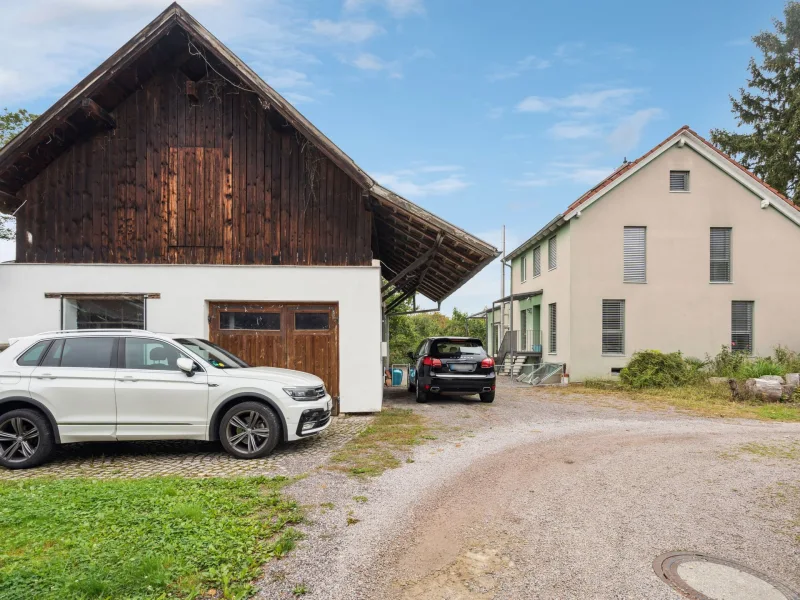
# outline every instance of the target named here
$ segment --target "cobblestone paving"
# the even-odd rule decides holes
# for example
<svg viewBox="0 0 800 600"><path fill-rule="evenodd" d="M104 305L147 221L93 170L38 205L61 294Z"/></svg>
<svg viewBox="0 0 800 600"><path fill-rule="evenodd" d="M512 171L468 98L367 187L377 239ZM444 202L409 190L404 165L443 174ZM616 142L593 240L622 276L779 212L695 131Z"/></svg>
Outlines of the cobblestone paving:
<svg viewBox="0 0 800 600"><path fill-rule="evenodd" d="M221 477L271 475L298 475L325 464L333 452L365 428L372 420L372 416L341 416L334 418L330 427L322 434L302 440L280 444L269 457L252 460L237 460L226 453L218 442L170 441L90 443L70 444L58 447L52 459L39 468L14 471L0 468L0 480L15 480L48 476L62 478L82 477L105 478L126 478L171 475L189 477Z"/></svg>

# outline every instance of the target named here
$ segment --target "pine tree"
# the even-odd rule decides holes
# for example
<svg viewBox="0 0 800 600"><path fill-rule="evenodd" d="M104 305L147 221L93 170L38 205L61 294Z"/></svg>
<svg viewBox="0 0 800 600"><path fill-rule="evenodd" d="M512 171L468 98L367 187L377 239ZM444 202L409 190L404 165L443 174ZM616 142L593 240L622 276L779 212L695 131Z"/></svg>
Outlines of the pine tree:
<svg viewBox="0 0 800 600"><path fill-rule="evenodd" d="M747 89L741 88L739 100L731 96L732 108L739 125L749 128L750 133L737 133L715 128L711 133L712 141L725 152L731 155L770 185L788 196L796 204L800 204L800 2L789 1L784 10L785 22L773 19L775 32L764 31L751 38L764 57L759 65L754 58L750 58Z"/></svg>

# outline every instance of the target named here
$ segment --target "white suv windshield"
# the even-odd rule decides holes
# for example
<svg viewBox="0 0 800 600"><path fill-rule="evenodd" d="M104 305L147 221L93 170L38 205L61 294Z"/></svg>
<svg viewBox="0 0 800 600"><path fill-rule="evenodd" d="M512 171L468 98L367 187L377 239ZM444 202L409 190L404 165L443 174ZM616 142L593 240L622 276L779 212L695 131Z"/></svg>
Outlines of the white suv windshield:
<svg viewBox="0 0 800 600"><path fill-rule="evenodd" d="M194 338L183 338L174 340L202 358L212 366L221 369L246 368L250 366L239 358L218 346L206 340Z"/></svg>

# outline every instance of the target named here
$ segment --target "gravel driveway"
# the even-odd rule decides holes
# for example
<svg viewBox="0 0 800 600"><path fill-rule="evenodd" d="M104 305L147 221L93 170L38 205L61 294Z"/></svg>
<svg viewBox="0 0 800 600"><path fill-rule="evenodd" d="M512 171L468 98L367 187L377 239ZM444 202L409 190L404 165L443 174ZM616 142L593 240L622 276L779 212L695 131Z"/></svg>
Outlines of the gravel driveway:
<svg viewBox="0 0 800 600"><path fill-rule="evenodd" d="M292 598L291 589L302 583L311 599L388 599L621 598L676 599L680 597L655 577L651 564L658 555L675 550L692 550L740 562L800 589L800 459L772 457L742 450L744 444L758 443L767 448L783 448L800 441L800 425L691 417L673 412L644 410L637 405L502 384L492 406L461 398L417 406L409 395L395 390L387 392L387 404L412 408L427 416L437 429L436 438L417 448L412 462L369 481L321 470L294 485L289 492L311 508L307 537L289 558L271 564L262 583L262 599Z"/></svg>

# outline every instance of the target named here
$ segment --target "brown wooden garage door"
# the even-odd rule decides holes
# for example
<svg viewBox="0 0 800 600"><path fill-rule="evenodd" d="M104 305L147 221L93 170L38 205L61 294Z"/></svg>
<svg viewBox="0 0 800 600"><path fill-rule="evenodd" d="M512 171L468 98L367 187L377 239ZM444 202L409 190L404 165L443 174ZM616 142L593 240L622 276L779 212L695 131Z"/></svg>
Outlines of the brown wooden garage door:
<svg viewBox="0 0 800 600"><path fill-rule="evenodd" d="M211 302L209 306L210 340L244 359L249 365L287 368L312 373L322 378L331 397L339 398L339 386L338 304L242 303L225 303Z"/></svg>

